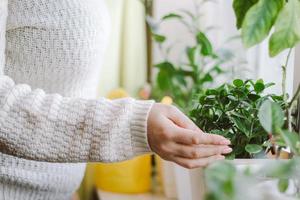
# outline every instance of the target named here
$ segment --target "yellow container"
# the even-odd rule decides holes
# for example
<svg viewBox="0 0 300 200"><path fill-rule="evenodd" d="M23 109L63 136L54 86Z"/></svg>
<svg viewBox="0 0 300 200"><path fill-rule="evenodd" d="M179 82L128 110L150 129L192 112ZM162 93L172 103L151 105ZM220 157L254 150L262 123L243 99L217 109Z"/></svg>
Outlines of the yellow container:
<svg viewBox="0 0 300 200"><path fill-rule="evenodd" d="M96 173L95 181L96 187L102 190L119 193L140 193L149 192L151 188L151 155L146 155L144 156L138 157L132 160L119 163L109 164L98 164L95 168L95 175Z"/></svg>

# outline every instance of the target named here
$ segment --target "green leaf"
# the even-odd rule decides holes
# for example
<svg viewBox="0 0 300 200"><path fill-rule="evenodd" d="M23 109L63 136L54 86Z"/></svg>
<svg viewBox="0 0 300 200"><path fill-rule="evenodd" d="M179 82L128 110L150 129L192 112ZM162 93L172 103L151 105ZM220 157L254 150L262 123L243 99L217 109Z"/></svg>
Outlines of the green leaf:
<svg viewBox="0 0 300 200"><path fill-rule="evenodd" d="M234 160L236 157L235 153L233 152L229 154L228 154L225 156L226 160Z"/></svg>
<svg viewBox="0 0 300 200"><path fill-rule="evenodd" d="M244 85L244 81L240 79L235 79L233 82L233 84L237 87L242 87Z"/></svg>
<svg viewBox="0 0 300 200"><path fill-rule="evenodd" d="M231 116L231 119L238 129L242 132L243 132L249 139L251 135L250 128L249 129L245 123L245 121L237 117Z"/></svg>
<svg viewBox="0 0 300 200"><path fill-rule="evenodd" d="M221 74L225 72L222 68L221 70L221 67L218 65L217 65L213 67L212 71L215 71L219 74Z"/></svg>
<svg viewBox="0 0 300 200"><path fill-rule="evenodd" d="M152 33L154 34L152 34L154 41L156 41L156 42L161 44L161 43L165 42L166 38L166 37L162 35Z"/></svg>
<svg viewBox="0 0 300 200"><path fill-rule="evenodd" d="M236 174L237 170L235 166L231 163L226 161L224 162L216 162L212 164L206 168L205 173L206 177L213 177L216 179L207 179L213 182L212 183L216 180L226 181L231 180L234 175Z"/></svg>
<svg viewBox="0 0 300 200"><path fill-rule="evenodd" d="M208 38L207 37L203 32L199 32L196 37L197 41L197 42L201 47L201 54L205 56L208 56L213 54L213 50L212 45Z"/></svg>
<svg viewBox="0 0 300 200"><path fill-rule="evenodd" d="M259 0L259 2L250 8L248 12L245 17L242 27L242 35L243 43L244 43L246 47L251 47L259 43L267 37L276 19L279 12L282 8L284 3L284 0Z"/></svg>
<svg viewBox="0 0 300 200"><path fill-rule="evenodd" d="M195 52L197 48L195 47L191 47L193 48L189 47L186 49L186 53L189 61L191 65L194 65L195 63Z"/></svg>
<svg viewBox="0 0 300 200"><path fill-rule="evenodd" d="M288 179L297 169L297 164L294 159L290 159L292 160L284 161L277 161L273 163L264 170L264 175L265 173L266 177L270 177L282 179Z"/></svg>
<svg viewBox="0 0 300 200"><path fill-rule="evenodd" d="M279 131L282 127L284 123L284 113L282 109L278 103L273 102L269 100L266 100L261 106L259 110L259 114L258 114L260 122L264 129L269 133L278 133L278 129Z"/></svg>
<svg viewBox="0 0 300 200"><path fill-rule="evenodd" d="M168 14L162 17L162 20L173 19L175 18L180 19L182 18L182 16L178 14L174 13L169 13L171 14Z"/></svg>
<svg viewBox="0 0 300 200"><path fill-rule="evenodd" d="M282 193L286 192L289 186L289 179L280 179L278 182L278 188L281 193Z"/></svg>
<svg viewBox="0 0 300 200"><path fill-rule="evenodd" d="M175 73L175 69L173 65L169 62L163 62L156 65L154 66L157 67L159 70L159 72L157 76L157 81L158 85L161 90L168 90L170 89L172 84L171 82L171 78L174 74Z"/></svg>
<svg viewBox="0 0 300 200"><path fill-rule="evenodd" d="M157 82L160 89L164 91L167 90L169 90L171 86L171 83L169 79L169 75L167 71L163 70L159 72L157 76Z"/></svg>
<svg viewBox="0 0 300 200"><path fill-rule="evenodd" d="M270 39L269 50L270 48L270 56L274 57L275 56L284 50L289 48L293 48L300 40L300 1L298 0L289 0L288 2L282 10L279 15L277 20L275 24L275 31L272 35Z"/></svg>
<svg viewBox="0 0 300 200"><path fill-rule="evenodd" d="M207 89L205 93L207 95L217 95L218 93L218 91L214 89Z"/></svg>
<svg viewBox="0 0 300 200"><path fill-rule="evenodd" d="M264 92L265 86L263 83L259 82L258 82L254 85L254 89L256 93L261 93L263 90Z"/></svg>
<svg viewBox="0 0 300 200"><path fill-rule="evenodd" d="M265 88L267 88L271 87L275 85L275 83L267 83L266 85L265 83Z"/></svg>
<svg viewBox="0 0 300 200"><path fill-rule="evenodd" d="M260 99L261 96L260 96L256 94L248 94L248 98L252 101L258 101L256 100Z"/></svg>
<svg viewBox="0 0 300 200"><path fill-rule="evenodd" d="M236 25L238 29L241 28L243 22L246 14L251 7L259 1L257 0L234 0L233 3L233 7L235 12L236 18L237 20Z"/></svg>
<svg viewBox="0 0 300 200"><path fill-rule="evenodd" d="M207 167L204 172L205 174L205 178L207 187L211 197L205 198L206 199L216 200L218 199L227 200L234 199L236 191L235 190L235 183L234 181L237 174L237 171L234 165L229 162L216 162Z"/></svg>
<svg viewBox="0 0 300 200"><path fill-rule="evenodd" d="M163 62L155 65L155 67L159 68L160 70L164 70L170 72L174 72L175 70L175 69L172 63L165 61L167 62Z"/></svg>
<svg viewBox="0 0 300 200"><path fill-rule="evenodd" d="M287 147L291 147L290 148L295 155L299 155L300 152L299 151L297 145L299 142L299 135L297 133L291 132L287 130L283 130L281 133L281 135L287 146Z"/></svg>
<svg viewBox="0 0 300 200"><path fill-rule="evenodd" d="M247 152L251 154L255 154L260 153L263 149L260 145L254 144L250 144L246 145L245 149Z"/></svg>
<svg viewBox="0 0 300 200"><path fill-rule="evenodd" d="M187 82L184 77L185 76L183 76L179 74L175 75L175 77L179 84L184 85L182 86L187 86Z"/></svg>
<svg viewBox="0 0 300 200"><path fill-rule="evenodd" d="M203 83L208 82L212 82L213 81L213 77L208 73L206 74L205 74L204 78L202 80Z"/></svg>

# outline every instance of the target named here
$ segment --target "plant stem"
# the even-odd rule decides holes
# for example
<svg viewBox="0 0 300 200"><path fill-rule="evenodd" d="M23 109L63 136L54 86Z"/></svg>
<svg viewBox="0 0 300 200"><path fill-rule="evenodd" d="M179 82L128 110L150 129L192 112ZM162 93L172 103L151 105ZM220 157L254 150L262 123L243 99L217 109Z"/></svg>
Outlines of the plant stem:
<svg viewBox="0 0 300 200"><path fill-rule="evenodd" d="M286 65L282 66L282 71L283 75L282 80L282 90L284 103L286 107L286 116L287 120L286 123L287 127L291 132L292 128L291 115L291 111L288 106L288 99L286 86L287 70L288 65L290 57L292 50L292 48L290 48L288 53L285 64Z"/></svg>
<svg viewBox="0 0 300 200"><path fill-rule="evenodd" d="M282 91L285 104L287 105L288 98L287 95L286 86L287 70L288 65L290 57L292 50L293 49L289 49L289 50L286 61L284 66L282 66L283 73L282 82Z"/></svg>
<svg viewBox="0 0 300 200"><path fill-rule="evenodd" d="M300 97L300 84L299 84L296 92L289 104L288 107L288 109L292 109L294 104L295 104Z"/></svg>
<svg viewBox="0 0 300 200"><path fill-rule="evenodd" d="M291 116L292 110L293 112L294 104L298 101L300 101L299 98L300 100L300 85L299 83L298 88L295 94L289 104L288 109ZM300 109L299 111L300 107L300 102L298 102L298 107L296 113L297 113L296 120L296 129L300 134L299 130L300 132L299 127L300 129L299 125L300 117L299 119L300 115L299 117ZM292 126L292 122L290 122L290 126Z"/></svg>

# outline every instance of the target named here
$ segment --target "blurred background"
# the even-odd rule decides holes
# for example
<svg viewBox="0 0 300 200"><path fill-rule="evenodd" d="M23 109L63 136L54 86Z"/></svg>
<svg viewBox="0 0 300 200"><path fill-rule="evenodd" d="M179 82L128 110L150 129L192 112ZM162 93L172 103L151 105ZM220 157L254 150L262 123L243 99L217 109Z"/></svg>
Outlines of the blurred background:
<svg viewBox="0 0 300 200"><path fill-rule="evenodd" d="M277 85L271 88L271 92L281 94L282 69L287 53L286 51L274 58L269 58L267 41L246 50L242 44L239 32L236 27L234 12L232 6L232 1L215 0L113 0L107 0L107 5L110 11L112 26L109 45L106 54L106 59L101 69L99 88L99 96L104 96L113 99L129 96L142 99L154 98L168 104L174 102L174 97L160 92L168 87L167 79L159 66L164 66L167 61L175 66L183 66L192 60L187 51L193 51L193 46L196 38L208 46L208 52L201 52L200 58L195 58L203 67L202 87L213 87L225 82L229 82L236 78L247 79L263 79L267 82L273 82ZM90 164L87 169L86 176L78 193L81 199L96 199L100 196L102 200L115 199L176 199L176 179L173 165L153 156L148 155L127 162L115 164ZM287 89L292 94L294 80L294 52L293 50L287 73L288 84ZM186 81L184 75L175 77L178 82L188 85L190 81ZM174 103L185 106L185 97L175 94L182 100ZM196 35L199 31L204 35ZM174 87L169 89L178 90Z"/></svg>

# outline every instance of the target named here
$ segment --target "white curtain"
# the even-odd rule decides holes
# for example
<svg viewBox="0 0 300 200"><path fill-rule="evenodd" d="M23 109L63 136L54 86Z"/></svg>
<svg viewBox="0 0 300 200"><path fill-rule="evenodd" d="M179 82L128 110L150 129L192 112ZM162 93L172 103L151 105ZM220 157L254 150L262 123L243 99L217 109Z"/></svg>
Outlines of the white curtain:
<svg viewBox="0 0 300 200"><path fill-rule="evenodd" d="M145 10L143 5L140 0L106 0L110 11L112 26L109 47L106 53L104 65L102 67L100 84L99 85L99 94L102 96L106 96L110 91L121 87L127 91L132 96L136 96L138 89L145 84L147 75L147 55L146 38L145 15Z"/></svg>

